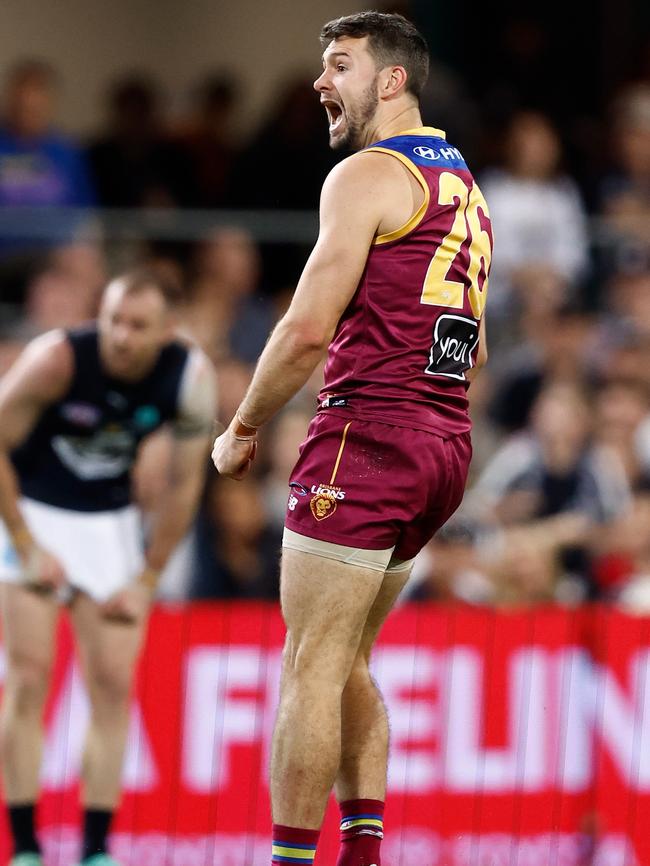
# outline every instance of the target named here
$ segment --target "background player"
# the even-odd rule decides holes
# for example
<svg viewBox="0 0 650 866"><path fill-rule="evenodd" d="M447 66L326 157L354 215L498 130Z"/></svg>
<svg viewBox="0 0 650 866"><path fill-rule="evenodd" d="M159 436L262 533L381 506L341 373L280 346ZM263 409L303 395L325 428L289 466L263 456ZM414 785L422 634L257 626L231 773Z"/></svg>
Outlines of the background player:
<svg viewBox="0 0 650 866"><path fill-rule="evenodd" d="M42 862L34 829L34 805L37 798L42 741L42 716L54 651L56 622L61 594L72 595L70 611L91 706L91 717L83 761L84 835L83 863L98 865L115 863L106 853L106 836L118 799L134 667L142 641L146 615L159 572L188 527L199 501L215 408L215 381L212 367L201 352L174 340L176 292L157 275L143 270L115 279L105 290L96 326L69 332L49 332L30 343L0 384L0 517L0 571L4 642L7 665L1 732L2 765L15 851L11 866L39 866ZM174 436L171 478L152 518L144 552L139 514L131 501L131 474L142 439L165 423L170 426Z"/></svg>
<svg viewBox="0 0 650 866"><path fill-rule="evenodd" d="M259 361L251 386L228 430L215 443L213 457L218 471L241 479L255 457L256 432L305 382L329 343L329 353L320 405L293 473L283 543L281 598L287 629L280 702L272 759L273 863L311 863L328 797L334 782L342 813L340 866L369 866L380 862L388 746L386 711L367 668L371 649L383 621L408 577L413 557L460 504L471 454L466 394L469 370L486 359L481 329L491 251L491 234L487 207L459 151L446 142L442 131L422 127L417 98L428 74L428 51L422 36L401 16L368 12L331 21L322 31L324 70L314 85L328 114L330 145L362 151L341 162L327 177L322 191L320 233L286 316L280 321Z"/></svg>

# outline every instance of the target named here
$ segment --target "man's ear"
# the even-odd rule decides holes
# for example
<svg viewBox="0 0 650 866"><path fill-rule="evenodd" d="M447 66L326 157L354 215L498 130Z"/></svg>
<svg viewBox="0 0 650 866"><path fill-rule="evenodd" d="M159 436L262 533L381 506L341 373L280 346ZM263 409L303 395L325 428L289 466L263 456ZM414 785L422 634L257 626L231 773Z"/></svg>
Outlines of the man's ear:
<svg viewBox="0 0 650 866"><path fill-rule="evenodd" d="M391 98L398 95L403 92L407 79L407 72L403 66L390 66L382 70L380 74L380 97L387 98Z"/></svg>

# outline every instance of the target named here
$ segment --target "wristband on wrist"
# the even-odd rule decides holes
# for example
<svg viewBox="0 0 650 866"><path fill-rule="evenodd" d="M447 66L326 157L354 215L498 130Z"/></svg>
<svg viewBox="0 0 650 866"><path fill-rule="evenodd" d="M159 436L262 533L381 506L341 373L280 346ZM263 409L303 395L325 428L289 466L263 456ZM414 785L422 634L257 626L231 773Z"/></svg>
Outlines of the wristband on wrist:
<svg viewBox="0 0 650 866"><path fill-rule="evenodd" d="M10 532L10 537L13 545L16 549L34 546L34 540L29 530L23 525Z"/></svg>
<svg viewBox="0 0 650 866"><path fill-rule="evenodd" d="M230 429L234 438L239 441L251 441L256 439L258 428L251 425L244 421L237 410Z"/></svg>
<svg viewBox="0 0 650 866"><path fill-rule="evenodd" d="M147 566L139 576L139 582L146 586L150 591L154 592L157 588L160 575L160 571L149 566Z"/></svg>

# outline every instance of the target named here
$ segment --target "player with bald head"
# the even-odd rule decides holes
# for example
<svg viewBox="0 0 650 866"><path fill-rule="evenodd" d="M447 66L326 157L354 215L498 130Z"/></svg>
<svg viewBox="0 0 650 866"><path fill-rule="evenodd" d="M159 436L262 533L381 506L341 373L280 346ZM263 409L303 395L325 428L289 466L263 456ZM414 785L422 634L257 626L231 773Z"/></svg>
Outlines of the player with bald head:
<svg viewBox="0 0 650 866"><path fill-rule="evenodd" d="M31 342L0 382L0 592L7 669L0 727L0 749L14 850L11 866L39 866L43 863L34 825L43 734L42 718L54 653L56 623L61 602L68 603L90 701L91 715L83 762L84 831L82 864L108 866L116 862L107 854L107 835L119 795L133 673L144 634L147 613L160 571L192 521L200 495L215 410L215 377L211 365L200 351L175 339L177 291L154 272L136 271L113 280L104 291L96 324L77 330L48 332ZM145 541L139 512L132 499L131 476L142 441L165 424L173 436L171 470L166 489L150 519Z"/></svg>

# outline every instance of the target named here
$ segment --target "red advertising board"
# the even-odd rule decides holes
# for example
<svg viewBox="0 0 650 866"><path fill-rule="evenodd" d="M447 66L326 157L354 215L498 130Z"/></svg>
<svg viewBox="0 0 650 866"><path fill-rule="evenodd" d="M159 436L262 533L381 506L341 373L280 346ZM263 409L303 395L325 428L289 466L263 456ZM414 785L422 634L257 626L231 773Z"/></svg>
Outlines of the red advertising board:
<svg viewBox="0 0 650 866"><path fill-rule="evenodd" d="M401 608L388 620L375 654L374 669L389 710L392 742L383 865L390 866L650 866L650 622L600 607L579 610L543 609L505 613L492 610L421 605ZM281 619L276 607L262 604L223 604L157 609L152 619L133 707L128 751L124 771L125 797L113 832L113 851L123 866L268 866L270 845L268 765L283 636ZM48 866L73 866L78 852L78 776L88 704L76 665L68 625L61 623L60 648L47 715L47 735L39 820ZM329 809L317 862L323 866L336 862L337 809ZM5 816L0 817L0 862L9 855Z"/></svg>

